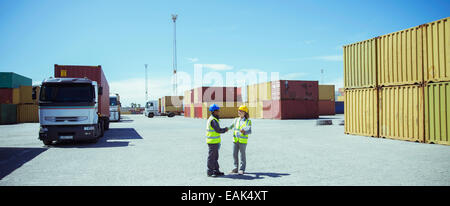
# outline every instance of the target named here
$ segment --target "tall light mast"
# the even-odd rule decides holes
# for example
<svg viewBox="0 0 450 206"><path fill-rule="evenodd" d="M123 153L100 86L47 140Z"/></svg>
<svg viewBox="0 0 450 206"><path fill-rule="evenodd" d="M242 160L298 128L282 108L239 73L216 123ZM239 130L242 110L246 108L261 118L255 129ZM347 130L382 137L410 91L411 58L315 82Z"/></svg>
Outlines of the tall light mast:
<svg viewBox="0 0 450 206"><path fill-rule="evenodd" d="M149 102L148 101L148 85L147 72L147 68L148 64L145 64L145 103Z"/></svg>
<svg viewBox="0 0 450 206"><path fill-rule="evenodd" d="M177 94L177 65L176 48L176 26L177 14L172 14L172 18L174 25L174 32L173 49L173 92L174 94L172 95L176 96Z"/></svg>

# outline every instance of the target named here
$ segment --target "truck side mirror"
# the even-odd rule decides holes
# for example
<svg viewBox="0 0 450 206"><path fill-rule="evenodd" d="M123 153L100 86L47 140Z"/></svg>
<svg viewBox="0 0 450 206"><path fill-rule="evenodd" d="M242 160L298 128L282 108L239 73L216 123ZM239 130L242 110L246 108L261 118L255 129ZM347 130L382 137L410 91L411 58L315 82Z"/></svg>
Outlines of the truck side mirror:
<svg viewBox="0 0 450 206"><path fill-rule="evenodd" d="M99 87L98 90L98 94L101 95L103 94L103 87Z"/></svg>

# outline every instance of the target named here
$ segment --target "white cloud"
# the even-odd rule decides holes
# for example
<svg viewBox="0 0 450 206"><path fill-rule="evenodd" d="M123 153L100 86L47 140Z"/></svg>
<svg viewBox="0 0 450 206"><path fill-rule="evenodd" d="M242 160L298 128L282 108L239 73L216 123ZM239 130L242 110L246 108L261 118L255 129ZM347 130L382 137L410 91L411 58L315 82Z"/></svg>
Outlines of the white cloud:
<svg viewBox="0 0 450 206"><path fill-rule="evenodd" d="M184 59L187 59L190 63L194 63L199 61L199 59L194 57L195 58L191 58L188 57Z"/></svg>
<svg viewBox="0 0 450 206"><path fill-rule="evenodd" d="M212 69L210 70L223 71L232 70L233 68L234 67L229 65L223 64L200 64L204 67L202 68Z"/></svg>

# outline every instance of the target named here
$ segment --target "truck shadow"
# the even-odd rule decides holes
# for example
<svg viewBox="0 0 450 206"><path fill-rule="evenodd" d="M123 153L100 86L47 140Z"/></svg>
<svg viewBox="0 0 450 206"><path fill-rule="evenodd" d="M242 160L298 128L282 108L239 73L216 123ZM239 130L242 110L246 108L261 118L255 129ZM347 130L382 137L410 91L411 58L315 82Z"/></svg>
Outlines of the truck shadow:
<svg viewBox="0 0 450 206"><path fill-rule="evenodd" d="M227 174L221 177L222 178L238 179L243 180L248 180L263 179L266 177L277 178L290 175L291 174L285 173L266 173L256 172L254 173L245 173L244 175L232 174Z"/></svg>
<svg viewBox="0 0 450 206"><path fill-rule="evenodd" d="M129 146L130 141L115 141L119 140L144 139L136 131L135 129L131 128L111 128L106 131L103 137L99 139L97 143L79 142L62 142L48 147L63 148L96 148L119 147L124 147Z"/></svg>
<svg viewBox="0 0 450 206"><path fill-rule="evenodd" d="M26 163L47 150L49 150L46 148L24 148L10 147L12 148L6 147L0 147L0 180L14 171Z"/></svg>

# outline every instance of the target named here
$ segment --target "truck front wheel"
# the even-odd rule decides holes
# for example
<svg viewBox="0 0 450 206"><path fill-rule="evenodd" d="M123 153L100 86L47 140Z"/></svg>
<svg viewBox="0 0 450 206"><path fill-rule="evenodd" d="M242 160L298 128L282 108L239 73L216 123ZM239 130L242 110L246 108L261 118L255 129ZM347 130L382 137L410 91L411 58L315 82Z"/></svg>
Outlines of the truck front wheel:
<svg viewBox="0 0 450 206"><path fill-rule="evenodd" d="M51 145L52 143L52 141L48 140L43 140L44 145Z"/></svg>

